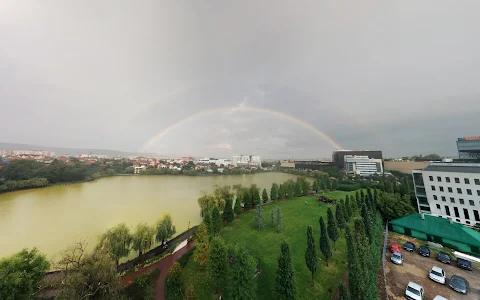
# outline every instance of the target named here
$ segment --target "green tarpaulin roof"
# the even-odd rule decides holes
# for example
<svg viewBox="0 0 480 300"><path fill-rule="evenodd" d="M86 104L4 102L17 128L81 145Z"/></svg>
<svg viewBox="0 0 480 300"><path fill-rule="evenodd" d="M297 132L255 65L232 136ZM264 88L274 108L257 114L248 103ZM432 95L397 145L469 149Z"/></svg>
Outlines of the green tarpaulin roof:
<svg viewBox="0 0 480 300"><path fill-rule="evenodd" d="M420 214L411 214L413 215L406 216L402 218L396 219L390 222L391 224L408 228L421 232L441 237L466 244L480 247L480 233L474 230L457 223L450 224L448 219L437 217L426 214L424 215L425 219L422 219Z"/></svg>

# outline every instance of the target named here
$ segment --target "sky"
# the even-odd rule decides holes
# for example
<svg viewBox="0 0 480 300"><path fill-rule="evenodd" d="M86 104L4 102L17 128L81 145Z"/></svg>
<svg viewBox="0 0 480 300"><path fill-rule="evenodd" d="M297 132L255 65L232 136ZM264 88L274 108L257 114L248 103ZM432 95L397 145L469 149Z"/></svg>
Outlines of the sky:
<svg viewBox="0 0 480 300"><path fill-rule="evenodd" d="M331 151L338 148L383 150L385 157L432 153L456 155L456 137L479 135L480 95L480 1L474 0L452 1L443 0L403 1L366 0L298 1L229 1L219 0L201 1L47 0L43 1L3 0L0 5L0 142L24 143L51 146L154 152L163 155L187 155L225 157L240 154L260 155L267 158L319 158L331 156Z"/></svg>

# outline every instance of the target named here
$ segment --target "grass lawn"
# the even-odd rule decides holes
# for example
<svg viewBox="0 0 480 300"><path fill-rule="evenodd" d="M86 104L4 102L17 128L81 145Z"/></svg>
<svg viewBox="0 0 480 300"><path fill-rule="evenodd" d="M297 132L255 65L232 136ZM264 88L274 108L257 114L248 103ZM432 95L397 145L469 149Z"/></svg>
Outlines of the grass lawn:
<svg viewBox="0 0 480 300"><path fill-rule="evenodd" d="M345 270L346 264L346 243L342 233L336 244L337 249L330 260L328 268L319 249L319 239L320 235L319 220L321 215L327 223L327 208L334 205L321 204L313 197L307 196L268 204L263 207L265 228L261 229L255 229L255 209L242 214L229 225L223 228L220 234L228 244L241 243L247 246L259 260L262 272L258 279L258 299L273 299L276 272L278 264L277 259L280 253L280 243L285 240L291 246L292 264L294 272L297 295L297 299L330 299L335 291ZM218 299L212 295L212 289L206 272L194 261L192 256L184 270L184 278L186 282L195 284L196 299ZM311 274L305 263L306 237L306 229L308 225L312 225L318 254L319 262L313 287L311 279ZM277 233L276 228L270 225L270 211L277 206L281 207L283 218L283 232ZM335 191L323 194L327 197L337 199L344 199L346 194L354 194L354 192Z"/></svg>

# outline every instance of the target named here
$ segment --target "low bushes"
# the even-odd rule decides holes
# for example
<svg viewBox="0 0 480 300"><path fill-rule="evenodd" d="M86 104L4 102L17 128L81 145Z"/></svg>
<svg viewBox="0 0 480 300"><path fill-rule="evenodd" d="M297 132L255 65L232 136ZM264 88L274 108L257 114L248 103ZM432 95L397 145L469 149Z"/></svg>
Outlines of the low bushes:
<svg viewBox="0 0 480 300"><path fill-rule="evenodd" d="M132 300L142 299L147 300L154 300L155 289L154 287L156 278L160 275L160 269L155 269L153 272L145 273L135 278L134 282L125 288L124 293L127 299Z"/></svg>

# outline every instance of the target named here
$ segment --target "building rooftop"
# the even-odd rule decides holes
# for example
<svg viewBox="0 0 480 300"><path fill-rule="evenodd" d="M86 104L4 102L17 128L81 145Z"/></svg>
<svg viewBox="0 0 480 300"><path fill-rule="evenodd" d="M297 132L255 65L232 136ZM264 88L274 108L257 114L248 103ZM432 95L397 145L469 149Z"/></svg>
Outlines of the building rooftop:
<svg viewBox="0 0 480 300"><path fill-rule="evenodd" d="M451 225L449 219L432 216L427 214L423 215L425 219L422 219L420 214L413 214L392 221L389 223L396 225L434 235L448 239L480 247L480 233L474 230L454 222Z"/></svg>
<svg viewBox="0 0 480 300"><path fill-rule="evenodd" d="M427 166L427 167L422 170L425 171L446 172L465 173L480 173L480 163L432 163Z"/></svg>

